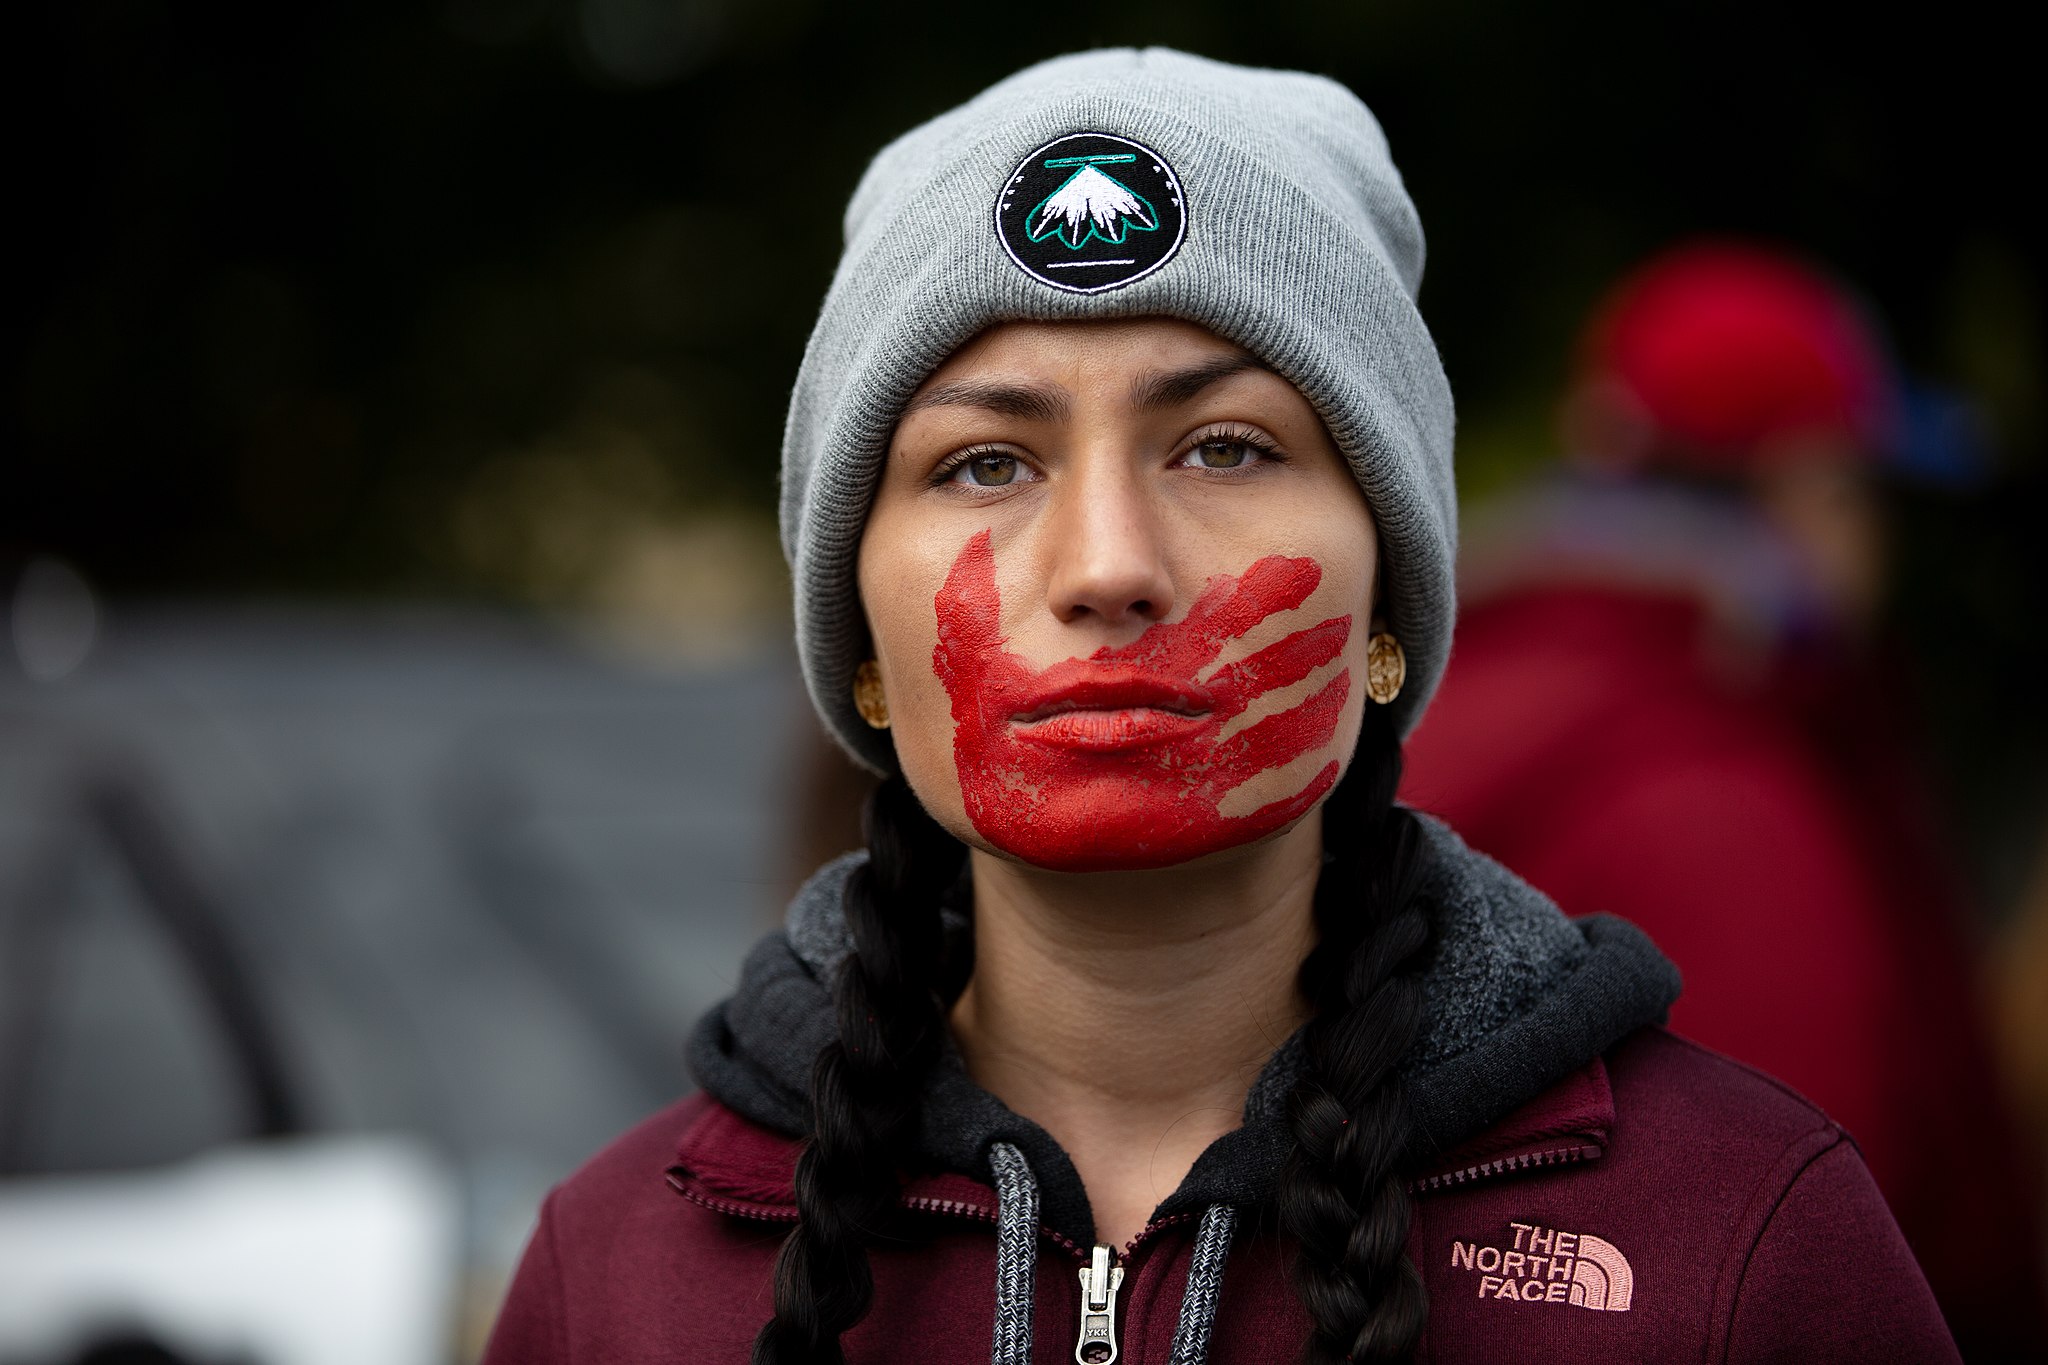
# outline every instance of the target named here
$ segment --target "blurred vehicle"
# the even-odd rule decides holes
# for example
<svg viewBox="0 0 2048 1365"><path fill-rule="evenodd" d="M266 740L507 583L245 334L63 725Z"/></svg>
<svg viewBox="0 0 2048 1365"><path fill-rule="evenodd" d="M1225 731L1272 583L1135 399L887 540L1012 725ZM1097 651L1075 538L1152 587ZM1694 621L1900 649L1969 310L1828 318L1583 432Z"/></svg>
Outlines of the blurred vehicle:
<svg viewBox="0 0 2048 1365"><path fill-rule="evenodd" d="M157 1172L19 1179L0 1183L0 1260L9 1281L0 1298L0 1360L71 1363L154 1350L166 1359L192 1362L435 1365L448 1360L460 1260L459 1185L427 1143L399 1137L347 1137L224 1146Z"/></svg>
<svg viewBox="0 0 2048 1365"><path fill-rule="evenodd" d="M211 1365L410 1365L475 1358L543 1192L612 1134L690 1088L680 1059L689 1024L726 989L779 893L779 756L795 697L794 666L774 649L713 667L661 668L556 628L475 613L172 609L104 613L81 649L31 638L64 614L16 598L14 666L0 671L0 1363L38 1365L146 1360Z"/></svg>

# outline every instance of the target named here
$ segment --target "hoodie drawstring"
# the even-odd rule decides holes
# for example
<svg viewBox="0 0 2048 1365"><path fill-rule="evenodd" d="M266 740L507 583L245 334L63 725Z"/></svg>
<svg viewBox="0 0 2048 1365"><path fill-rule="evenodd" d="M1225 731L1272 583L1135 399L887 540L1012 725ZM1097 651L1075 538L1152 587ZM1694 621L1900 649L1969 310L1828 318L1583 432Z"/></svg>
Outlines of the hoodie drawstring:
<svg viewBox="0 0 2048 1365"><path fill-rule="evenodd" d="M991 1365L1031 1365L1035 1271L1039 1217L1039 1193L1035 1178L1023 1154L1013 1144L997 1142L989 1150L998 1195L996 1293Z"/></svg>
<svg viewBox="0 0 2048 1365"><path fill-rule="evenodd" d="M996 1142L988 1149L998 1195L996 1293L991 1365L1028 1365L1031 1360L1035 1278L1039 1224L1039 1193L1035 1177L1021 1151L1011 1143ZM1210 1206L1201 1217L1168 1365L1205 1365L1222 1281L1236 1224L1237 1209L1221 1203Z"/></svg>
<svg viewBox="0 0 2048 1365"><path fill-rule="evenodd" d="M1187 1282L1169 1358L1169 1365L1205 1365L1225 1267L1238 1217L1235 1207L1220 1203L1209 1206L1203 1213L1193 1252Z"/></svg>

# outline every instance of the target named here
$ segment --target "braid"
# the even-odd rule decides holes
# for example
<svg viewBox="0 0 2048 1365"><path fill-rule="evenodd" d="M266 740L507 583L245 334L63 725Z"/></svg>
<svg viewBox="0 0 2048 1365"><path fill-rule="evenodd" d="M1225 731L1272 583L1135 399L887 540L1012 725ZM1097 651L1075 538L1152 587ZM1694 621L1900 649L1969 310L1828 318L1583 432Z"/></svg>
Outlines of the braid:
<svg viewBox="0 0 2048 1365"><path fill-rule="evenodd" d="M1319 943L1303 963L1299 982L1316 1015L1304 1033L1306 1068L1289 1099L1289 1119L1295 1142L1278 1199L1281 1225L1301 1245L1293 1279L1313 1326L1304 1359L1310 1365L1408 1361L1428 1313L1424 1286L1405 1250L1411 1215L1401 1164L1413 1134L1397 1065L1422 1035L1425 1009L1416 969L1430 939L1430 925L1415 893L1426 857L1414 815L1393 803L1401 772L1400 742L1384 707L1368 706L1357 759L1324 808L1325 847L1334 855L1318 883L1315 906Z"/></svg>
<svg viewBox="0 0 2048 1365"><path fill-rule="evenodd" d="M868 1312L874 1288L866 1248L885 1235L901 1189L896 1157L913 1145L925 1075L941 1053L945 1014L940 992L943 949L940 903L959 873L965 849L930 818L900 775L882 783L868 800L865 823L870 859L847 880L844 907L854 946L835 983L839 1038L818 1054L810 1094L812 1134L795 1167L798 1224L782 1245L775 1271L775 1313L753 1343L753 1365L835 1365L843 1359L838 1338Z"/></svg>

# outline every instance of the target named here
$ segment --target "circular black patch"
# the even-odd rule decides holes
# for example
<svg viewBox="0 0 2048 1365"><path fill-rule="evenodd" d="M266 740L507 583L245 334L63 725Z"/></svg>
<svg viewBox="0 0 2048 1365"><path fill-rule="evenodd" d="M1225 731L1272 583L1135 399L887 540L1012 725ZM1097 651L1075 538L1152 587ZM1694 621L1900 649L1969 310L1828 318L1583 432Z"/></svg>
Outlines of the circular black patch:
<svg viewBox="0 0 2048 1365"><path fill-rule="evenodd" d="M1011 259L1026 273L1052 287L1076 293L1094 293L1122 287L1157 270L1175 255L1185 235L1186 213L1181 183L1171 166L1156 151L1129 139L1097 131L1063 136L1035 150L1019 164L997 198L995 229Z"/></svg>

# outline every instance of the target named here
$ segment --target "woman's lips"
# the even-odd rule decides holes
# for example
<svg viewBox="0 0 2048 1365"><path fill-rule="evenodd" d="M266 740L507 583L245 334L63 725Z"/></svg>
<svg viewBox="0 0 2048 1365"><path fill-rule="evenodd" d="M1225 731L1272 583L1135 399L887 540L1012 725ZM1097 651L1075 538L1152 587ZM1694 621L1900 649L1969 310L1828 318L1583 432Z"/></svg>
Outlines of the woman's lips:
<svg viewBox="0 0 2048 1365"><path fill-rule="evenodd" d="M1178 741L1209 725L1210 703L1200 689L1176 680L1119 669L1063 676L1023 699L1010 720L1019 739L1066 749L1109 752Z"/></svg>
<svg viewBox="0 0 2048 1365"><path fill-rule="evenodd" d="M1184 739L1210 724L1209 717L1147 707L1108 709L1079 709L1064 711L1030 723L1018 723L1017 736L1029 742L1068 749L1101 752L1113 752L1173 742Z"/></svg>

